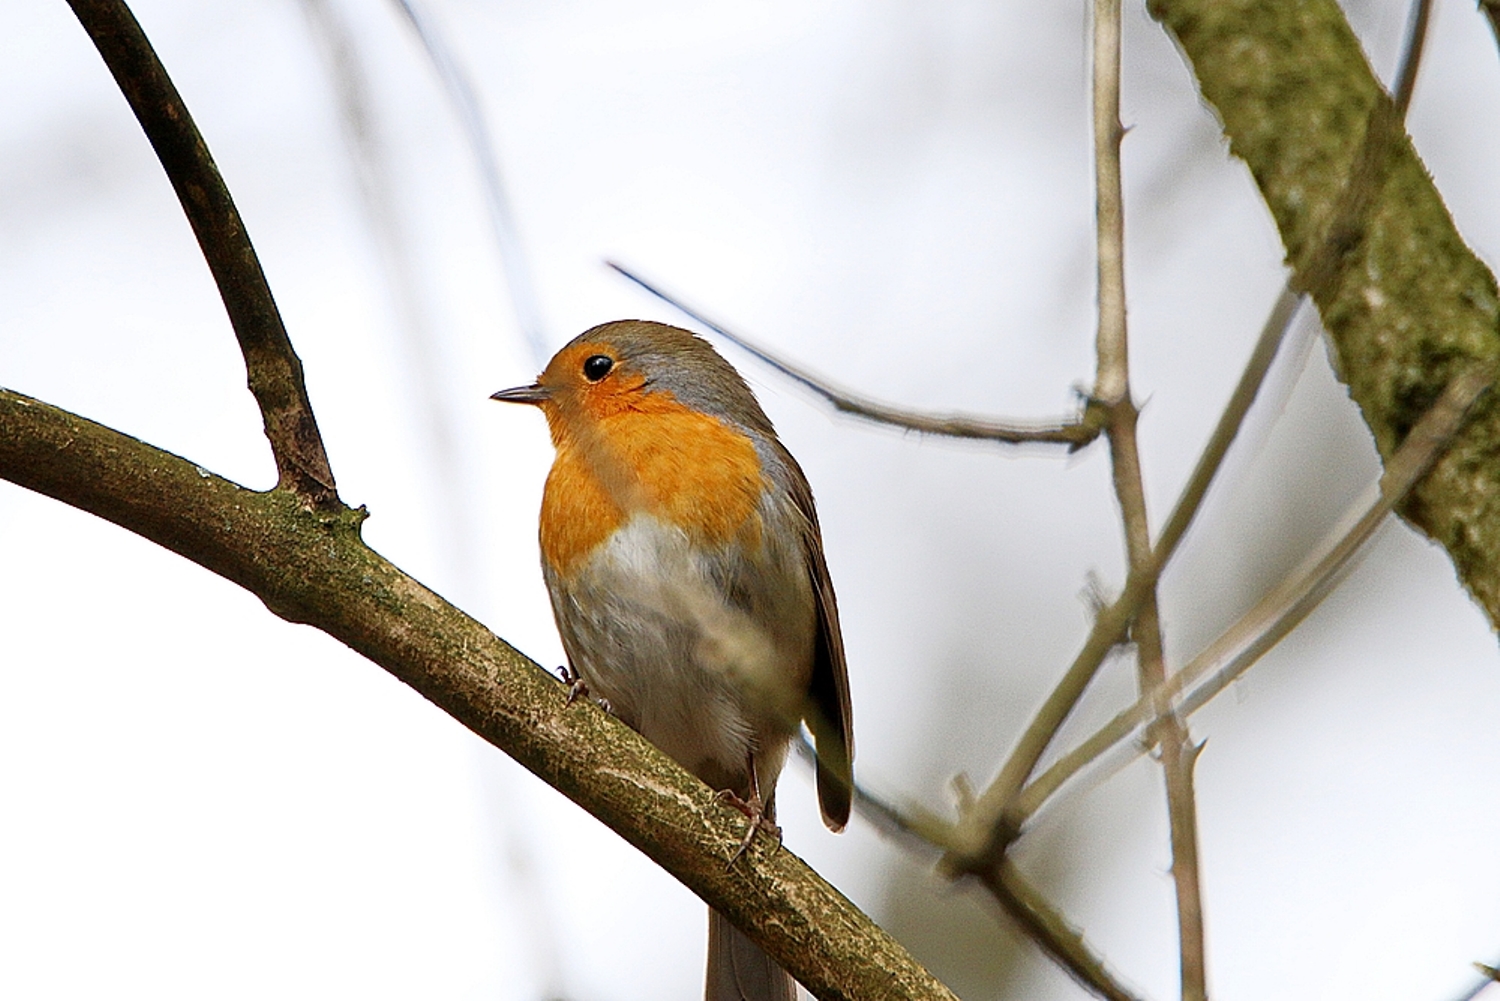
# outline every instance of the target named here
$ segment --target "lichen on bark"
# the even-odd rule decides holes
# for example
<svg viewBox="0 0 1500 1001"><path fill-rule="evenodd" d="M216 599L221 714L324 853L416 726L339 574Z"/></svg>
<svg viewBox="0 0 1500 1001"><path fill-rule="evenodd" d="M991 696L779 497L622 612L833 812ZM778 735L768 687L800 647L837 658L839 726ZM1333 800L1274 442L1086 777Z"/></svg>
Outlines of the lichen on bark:
<svg viewBox="0 0 1500 1001"><path fill-rule="evenodd" d="M1500 357L1500 299L1492 273L1465 244L1414 147L1390 110L1390 99L1372 71L1341 9L1330 0L1151 0L1150 11L1175 38L1236 154L1246 162L1281 233L1296 283L1313 297L1331 340L1339 373L1362 412L1382 456L1388 458L1455 374L1477 366L1491 371ZM1497 626L1500 621L1500 411L1492 396L1477 407L1470 423L1401 511L1404 518L1448 549L1461 579ZM1347 228L1338 215L1354 185L1368 185Z"/></svg>

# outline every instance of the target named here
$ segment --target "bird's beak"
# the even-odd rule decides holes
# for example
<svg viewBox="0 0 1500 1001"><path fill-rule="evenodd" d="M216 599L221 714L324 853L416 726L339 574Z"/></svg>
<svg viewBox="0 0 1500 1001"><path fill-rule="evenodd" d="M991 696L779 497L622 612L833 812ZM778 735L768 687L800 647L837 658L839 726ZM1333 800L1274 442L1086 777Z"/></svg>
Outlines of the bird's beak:
<svg viewBox="0 0 1500 1001"><path fill-rule="evenodd" d="M497 401L537 405L541 404L551 398L551 391L539 384L528 385L502 390L493 394L490 398Z"/></svg>

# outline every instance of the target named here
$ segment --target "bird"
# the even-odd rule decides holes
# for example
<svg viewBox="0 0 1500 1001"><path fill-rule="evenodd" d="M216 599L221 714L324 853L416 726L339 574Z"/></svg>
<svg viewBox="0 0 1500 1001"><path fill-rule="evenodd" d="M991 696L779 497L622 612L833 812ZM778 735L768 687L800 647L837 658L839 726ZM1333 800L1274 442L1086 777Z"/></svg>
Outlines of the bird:
<svg viewBox="0 0 1500 1001"><path fill-rule="evenodd" d="M544 487L539 530L542 570L576 695L582 690L745 813L750 824L732 865L762 829L775 834L775 785L792 741L805 721L816 746L816 786L824 823L837 833L848 823L852 797L852 715L843 639L810 485L740 374L704 339L684 329L648 320L619 320L588 329L559 350L533 384L495 392L493 400L537 406L545 416L556 455ZM794 1001L793 979L729 920L711 909L705 1001Z"/></svg>

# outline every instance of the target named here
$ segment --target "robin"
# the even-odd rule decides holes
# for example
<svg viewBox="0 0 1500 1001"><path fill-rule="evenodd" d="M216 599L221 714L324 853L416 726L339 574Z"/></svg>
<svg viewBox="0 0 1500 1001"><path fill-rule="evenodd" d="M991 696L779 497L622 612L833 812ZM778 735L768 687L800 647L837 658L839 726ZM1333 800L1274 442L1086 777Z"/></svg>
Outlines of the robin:
<svg viewBox="0 0 1500 1001"><path fill-rule="evenodd" d="M747 814L751 823L736 859L761 828L774 828L774 788L793 736L805 720L816 740L818 796L824 821L835 832L845 827L851 804L852 719L843 644L810 486L740 375L707 342L684 329L628 319L593 327L559 350L533 385L497 392L492 399L538 406L545 413L556 455L545 485L540 521L542 568L575 687L601 698L613 713ZM711 910L706 998L710 1001L793 1001L793 980L729 921Z"/></svg>

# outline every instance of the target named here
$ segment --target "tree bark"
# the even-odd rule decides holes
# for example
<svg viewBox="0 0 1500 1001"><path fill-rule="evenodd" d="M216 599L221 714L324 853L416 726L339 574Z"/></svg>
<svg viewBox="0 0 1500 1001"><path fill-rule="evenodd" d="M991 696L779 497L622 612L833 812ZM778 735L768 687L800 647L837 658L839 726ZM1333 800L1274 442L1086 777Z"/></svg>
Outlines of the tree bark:
<svg viewBox="0 0 1500 1001"><path fill-rule="evenodd" d="M1339 374L1362 413L1383 458L1388 458L1456 374L1476 367L1493 371L1500 351L1500 303L1494 277L1463 241L1335 0L1151 0L1150 11L1174 37L1195 73L1202 95L1218 114L1232 151L1247 163L1280 231L1297 287L1312 295L1331 338ZM1407 520L1447 549L1462 580L1495 626L1500 622L1500 412L1493 397L1480 401L1470 422L1400 511Z"/></svg>
<svg viewBox="0 0 1500 1001"><path fill-rule="evenodd" d="M740 926L820 999L953 999L953 995L872 921L790 852L762 836L738 863L728 865L744 831L744 816L617 720L585 701L565 706L567 688L517 651L364 545L359 535L365 512L335 505L312 505L289 489L252 492L167 452L17 393L0 389L0 477L78 507L151 540L252 591L278 616L323 630L386 669L593 814Z"/></svg>

